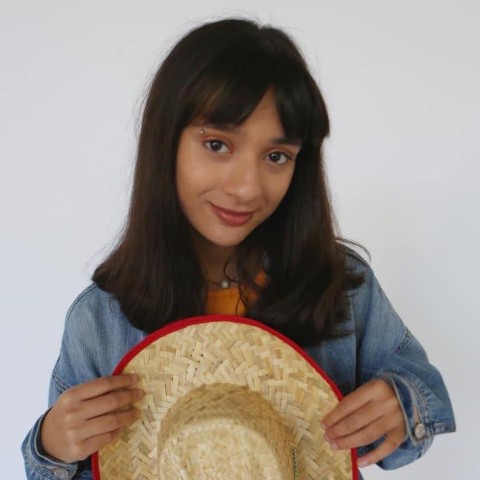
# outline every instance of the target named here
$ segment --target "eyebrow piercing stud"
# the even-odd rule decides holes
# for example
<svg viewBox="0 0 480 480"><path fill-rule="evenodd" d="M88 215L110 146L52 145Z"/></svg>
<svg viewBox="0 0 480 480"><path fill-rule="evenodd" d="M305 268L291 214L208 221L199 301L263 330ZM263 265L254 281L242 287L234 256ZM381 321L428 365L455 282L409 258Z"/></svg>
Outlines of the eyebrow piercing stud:
<svg viewBox="0 0 480 480"><path fill-rule="evenodd" d="M200 130L200 134L203 135L205 135L205 131L202 127Z"/></svg>

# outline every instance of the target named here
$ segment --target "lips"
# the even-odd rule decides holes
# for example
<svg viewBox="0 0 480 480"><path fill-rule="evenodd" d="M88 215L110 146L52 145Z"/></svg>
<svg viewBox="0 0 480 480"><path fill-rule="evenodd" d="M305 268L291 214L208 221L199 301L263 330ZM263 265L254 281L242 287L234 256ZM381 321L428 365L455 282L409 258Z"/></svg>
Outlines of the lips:
<svg viewBox="0 0 480 480"><path fill-rule="evenodd" d="M221 208L213 204L210 204L214 213L225 225L232 226L241 226L248 222L253 215L254 212L237 211Z"/></svg>

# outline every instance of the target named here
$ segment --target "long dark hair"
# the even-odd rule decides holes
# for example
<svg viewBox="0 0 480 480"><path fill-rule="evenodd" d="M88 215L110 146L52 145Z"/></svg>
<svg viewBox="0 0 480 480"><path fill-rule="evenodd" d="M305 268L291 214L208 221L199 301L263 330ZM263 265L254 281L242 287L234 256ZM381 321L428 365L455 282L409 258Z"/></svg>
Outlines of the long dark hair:
<svg viewBox="0 0 480 480"><path fill-rule="evenodd" d="M191 31L176 44L164 61L152 81L144 109L137 155L131 203L127 223L117 247L94 272L93 279L99 287L115 295L128 319L135 327L150 332L173 320L205 313L207 282L193 245L188 223L180 207L175 186L176 157L180 134L187 125L199 119L218 124L241 124L251 113L269 88L275 91L277 108L286 136L301 140L301 149L296 160L294 175L288 192L275 212L238 247L237 268L241 284L258 292L254 300L245 299L248 315L270 325L304 346L343 334L341 323L346 318L345 295L347 290L359 285L362 279L346 269L345 250L337 240L321 150L329 131L329 120L324 100L299 51L291 39L281 30L242 19L226 19L203 25ZM254 281L255 268L262 262L267 274L266 284L258 285Z"/></svg>

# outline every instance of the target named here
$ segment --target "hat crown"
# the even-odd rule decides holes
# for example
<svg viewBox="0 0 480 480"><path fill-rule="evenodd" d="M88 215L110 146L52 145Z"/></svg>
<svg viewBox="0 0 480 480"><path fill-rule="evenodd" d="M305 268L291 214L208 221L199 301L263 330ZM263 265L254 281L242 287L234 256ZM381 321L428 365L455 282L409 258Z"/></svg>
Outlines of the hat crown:
<svg viewBox="0 0 480 480"><path fill-rule="evenodd" d="M271 404L260 395L244 386L221 383L214 383L194 389L177 401L163 419L158 438L158 466L159 478L166 478L174 480L221 479L229 478L246 479L260 478L264 480L295 480L295 462L292 441L280 417Z"/></svg>

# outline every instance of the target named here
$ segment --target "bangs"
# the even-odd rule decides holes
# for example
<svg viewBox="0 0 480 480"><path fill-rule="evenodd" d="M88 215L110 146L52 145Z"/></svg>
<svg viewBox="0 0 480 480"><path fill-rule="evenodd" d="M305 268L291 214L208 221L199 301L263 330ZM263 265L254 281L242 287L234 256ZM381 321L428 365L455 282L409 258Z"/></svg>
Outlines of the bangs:
<svg viewBox="0 0 480 480"><path fill-rule="evenodd" d="M185 125L200 121L218 124L228 124L237 126L243 123L256 107L269 88L274 90L278 112L286 137L292 139L301 141L303 145L320 144L326 134L314 120L319 117L315 113L317 100L312 92L312 83L316 87L302 61L271 47L260 46L257 38L224 47L217 57L212 53L212 59L190 84L187 97L185 116Z"/></svg>

